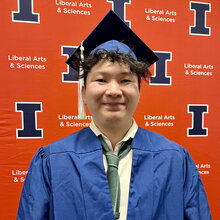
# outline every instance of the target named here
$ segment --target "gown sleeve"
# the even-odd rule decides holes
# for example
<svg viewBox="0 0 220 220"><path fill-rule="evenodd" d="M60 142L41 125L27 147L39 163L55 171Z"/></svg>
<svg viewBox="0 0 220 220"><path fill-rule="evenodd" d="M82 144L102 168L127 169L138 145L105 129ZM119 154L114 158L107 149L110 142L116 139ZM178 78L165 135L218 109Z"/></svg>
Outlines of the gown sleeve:
<svg viewBox="0 0 220 220"><path fill-rule="evenodd" d="M50 174L49 169L49 160L42 147L35 155L32 161L26 177L21 196L17 216L17 220L44 220L49 219L50 205L49 206L50 196L50 182L49 178Z"/></svg>
<svg viewBox="0 0 220 220"><path fill-rule="evenodd" d="M200 175L191 157L187 151L186 153L186 157L184 173L185 180L184 183L184 220L212 220L209 207L204 187L201 180Z"/></svg>

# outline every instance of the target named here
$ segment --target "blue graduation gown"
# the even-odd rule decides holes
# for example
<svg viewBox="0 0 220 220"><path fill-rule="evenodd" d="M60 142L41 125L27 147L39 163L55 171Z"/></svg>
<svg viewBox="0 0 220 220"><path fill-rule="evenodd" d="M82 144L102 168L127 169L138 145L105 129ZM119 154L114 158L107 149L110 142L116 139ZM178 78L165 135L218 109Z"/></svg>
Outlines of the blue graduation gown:
<svg viewBox="0 0 220 220"><path fill-rule="evenodd" d="M113 220L114 218L106 174L104 169L101 144L99 140L89 128L85 128L80 131L43 148L39 149L33 159L29 170L26 179L21 196L17 220L42 220L46 219L55 220ZM184 148L156 133L140 128L139 128L132 142L133 155L127 220L210 220L211 218L205 191L196 167L188 153Z"/></svg>

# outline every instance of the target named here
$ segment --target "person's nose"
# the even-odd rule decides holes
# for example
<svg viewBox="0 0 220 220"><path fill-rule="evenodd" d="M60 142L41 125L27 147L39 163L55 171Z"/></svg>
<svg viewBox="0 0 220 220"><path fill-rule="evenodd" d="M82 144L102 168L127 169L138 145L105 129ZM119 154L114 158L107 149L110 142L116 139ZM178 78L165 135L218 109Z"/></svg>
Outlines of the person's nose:
<svg viewBox="0 0 220 220"><path fill-rule="evenodd" d="M109 82L108 85L107 89L106 90L106 95L109 96L114 97L118 97L122 96L122 91L119 83L115 81L111 81L113 82Z"/></svg>

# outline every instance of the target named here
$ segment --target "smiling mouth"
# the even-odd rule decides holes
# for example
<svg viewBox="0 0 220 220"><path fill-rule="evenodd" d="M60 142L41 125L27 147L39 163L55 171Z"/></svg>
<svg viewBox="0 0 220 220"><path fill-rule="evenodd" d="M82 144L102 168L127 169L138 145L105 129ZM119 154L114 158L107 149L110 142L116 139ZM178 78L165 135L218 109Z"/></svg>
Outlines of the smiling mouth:
<svg viewBox="0 0 220 220"><path fill-rule="evenodd" d="M104 107L105 107L111 110L120 110L121 108L122 107L126 105L123 103L103 103Z"/></svg>

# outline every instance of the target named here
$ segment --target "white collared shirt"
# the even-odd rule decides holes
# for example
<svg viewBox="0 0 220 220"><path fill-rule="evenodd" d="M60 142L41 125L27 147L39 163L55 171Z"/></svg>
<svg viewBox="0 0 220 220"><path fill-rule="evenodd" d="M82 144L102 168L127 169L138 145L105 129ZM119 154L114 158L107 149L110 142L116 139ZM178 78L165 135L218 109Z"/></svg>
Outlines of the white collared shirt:
<svg viewBox="0 0 220 220"><path fill-rule="evenodd" d="M120 159L119 164L118 170L120 181L121 194L120 211L120 220L126 220L127 216L128 202L129 197L130 179L131 175L132 159L132 150L130 150L125 156ZM121 143L128 140L130 138L134 138L135 135L138 129L138 127L135 121L133 119L133 123L131 127L126 134L123 139L116 144L114 150L110 141L96 126L93 121L91 122L90 126L91 130L95 133L96 136L102 135L103 138L110 148L113 153L117 154L120 149ZM107 171L107 163L106 158L104 153L103 155L103 161L105 169L106 173Z"/></svg>

